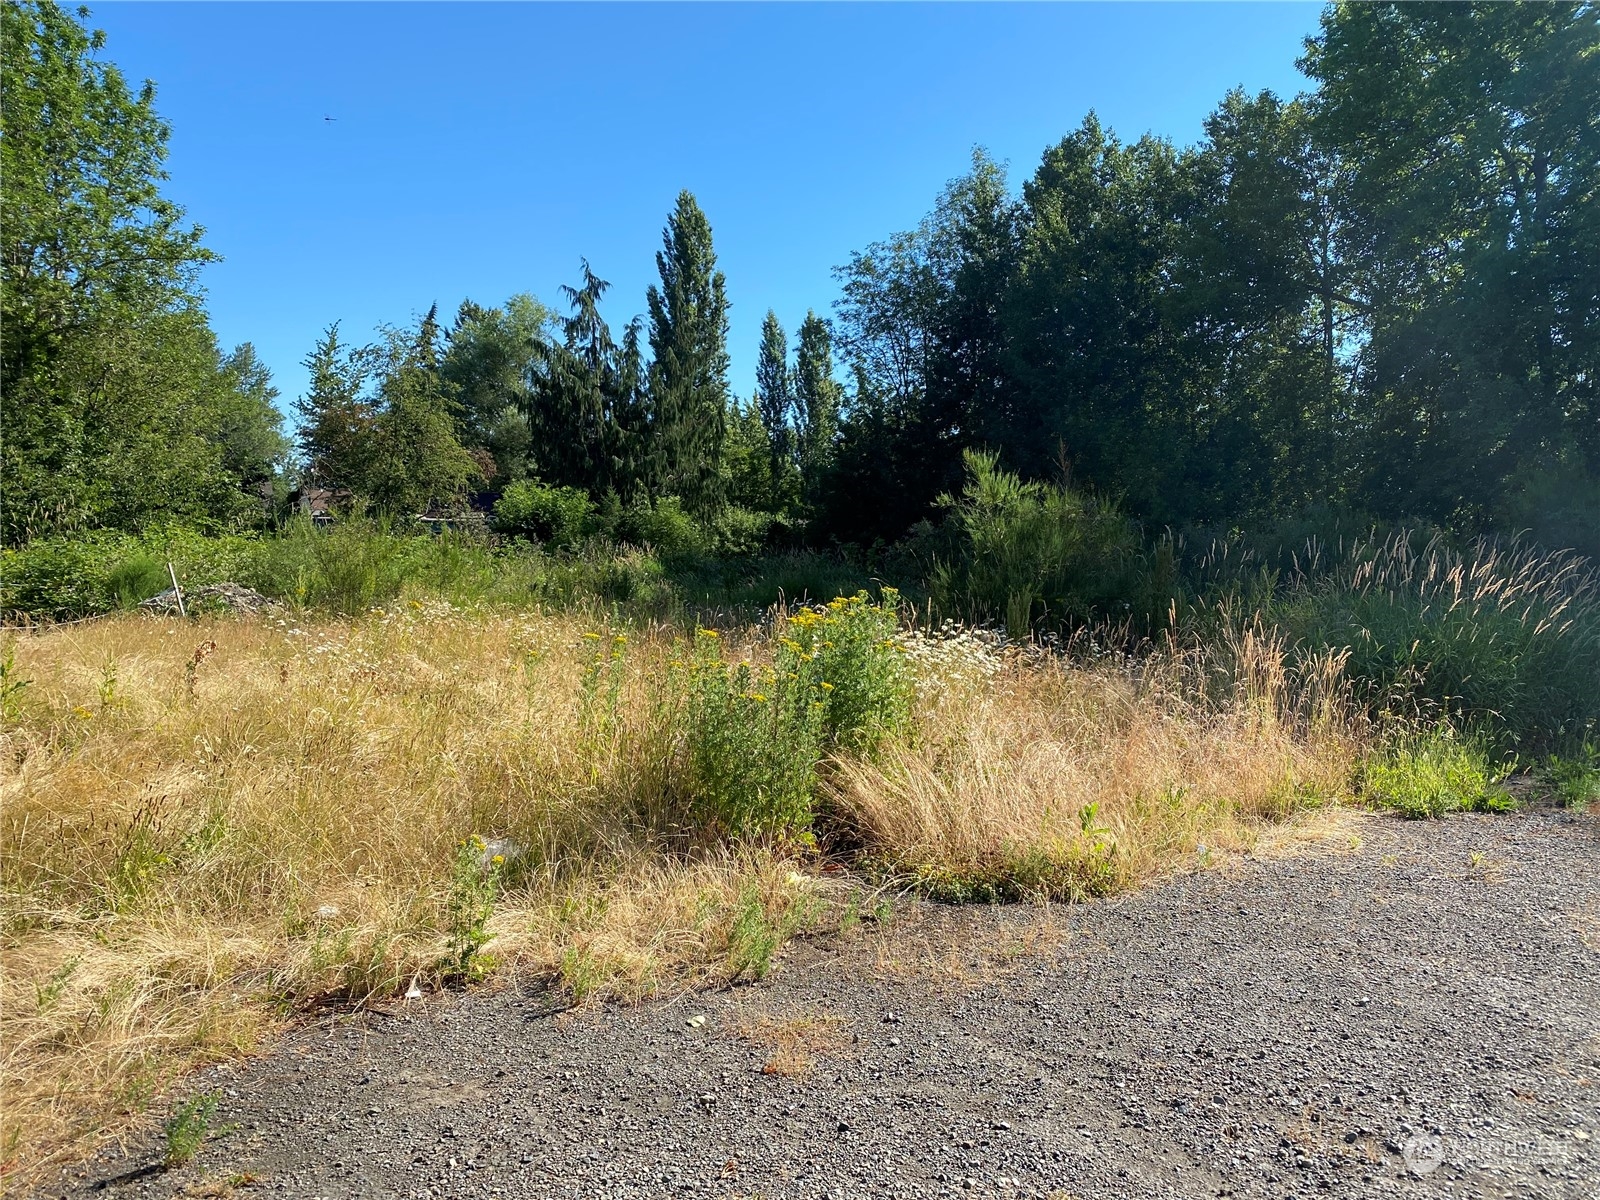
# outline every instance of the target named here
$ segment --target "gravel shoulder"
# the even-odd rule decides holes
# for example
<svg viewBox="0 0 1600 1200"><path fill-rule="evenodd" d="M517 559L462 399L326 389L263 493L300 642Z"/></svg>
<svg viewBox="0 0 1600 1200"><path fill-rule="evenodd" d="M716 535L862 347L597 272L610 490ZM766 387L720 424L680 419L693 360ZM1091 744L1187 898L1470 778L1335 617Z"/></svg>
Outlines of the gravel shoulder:
<svg viewBox="0 0 1600 1200"><path fill-rule="evenodd" d="M150 1136L65 1174L46 1195L195 1195L579 1197L1074 1197L1082 1199L1240 1196L1600 1198L1600 819L1551 811L1419 823L1361 816L1317 846L1241 858L1118 899L1068 908L955 909L904 902L886 925L791 947L763 984L638 1006L553 1012L550 998L526 987L439 997L304 1027L255 1063L205 1072L196 1085L225 1091L218 1119L236 1127L211 1139L190 1168L158 1173L159 1145Z"/></svg>

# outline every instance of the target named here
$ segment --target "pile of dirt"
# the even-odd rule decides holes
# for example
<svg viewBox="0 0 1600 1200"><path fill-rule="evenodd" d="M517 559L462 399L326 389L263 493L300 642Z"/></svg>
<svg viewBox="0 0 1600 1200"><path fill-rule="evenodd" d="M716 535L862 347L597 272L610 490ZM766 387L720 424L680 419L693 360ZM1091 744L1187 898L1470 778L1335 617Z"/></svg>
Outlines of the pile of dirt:
<svg viewBox="0 0 1600 1200"><path fill-rule="evenodd" d="M221 612L249 614L280 607L279 603L247 587L232 582L222 582L185 589L182 594L182 611L192 614L200 612L215 613ZM177 590L169 589L141 603L140 609L157 613L177 615L180 611L179 596Z"/></svg>

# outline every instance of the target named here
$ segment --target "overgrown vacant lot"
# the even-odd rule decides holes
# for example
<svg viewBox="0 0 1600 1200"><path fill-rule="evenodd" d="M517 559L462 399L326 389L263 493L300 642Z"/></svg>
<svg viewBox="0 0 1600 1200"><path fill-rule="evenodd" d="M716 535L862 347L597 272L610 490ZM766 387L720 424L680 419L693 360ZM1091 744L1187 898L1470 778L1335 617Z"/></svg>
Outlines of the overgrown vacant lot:
<svg viewBox="0 0 1600 1200"><path fill-rule="evenodd" d="M241 1053L305 1005L479 979L506 965L549 976L575 996L624 996L761 974L785 936L860 918L865 880L906 881L944 898L1077 897L1121 888L1218 848L1248 845L1262 823L1342 793L1362 742L1361 725L1344 709L1335 658L1291 674L1275 641L1249 633L1203 652L1174 646L1137 660L1110 655L1045 656L954 629L935 636L900 632L893 608L860 598L782 614L764 628L696 632L412 601L353 620L282 616L193 622L125 616L17 639L8 673L4 798L6 1156L14 1170L79 1151L138 1112L188 1063Z"/></svg>

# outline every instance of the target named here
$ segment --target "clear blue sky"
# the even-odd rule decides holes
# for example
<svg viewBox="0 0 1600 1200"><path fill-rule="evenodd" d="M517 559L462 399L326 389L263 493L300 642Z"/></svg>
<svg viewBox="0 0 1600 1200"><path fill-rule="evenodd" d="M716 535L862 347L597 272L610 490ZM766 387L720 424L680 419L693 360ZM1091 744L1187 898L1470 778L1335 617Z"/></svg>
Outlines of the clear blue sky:
<svg viewBox="0 0 1600 1200"><path fill-rule="evenodd" d="M914 225L979 144L1010 165L1014 188L1090 108L1126 139L1151 131L1185 145L1199 139L1203 119L1230 86L1293 95L1305 86L1293 63L1320 16L1318 4L703 4L115 4L94 6L90 24L107 32L106 56L132 78L156 81L159 110L172 126L169 190L225 260L204 273L214 325L224 346L253 340L289 404L306 382L300 362L329 321L362 338L381 323L406 323L436 300L447 323L463 296L490 305L525 290L554 305L584 256L613 286L606 312L615 325L643 311L664 221L679 189L693 190L710 218L732 305L732 388L749 395L763 313L773 307L792 336L809 306L827 315L838 291L830 270L870 242Z"/></svg>

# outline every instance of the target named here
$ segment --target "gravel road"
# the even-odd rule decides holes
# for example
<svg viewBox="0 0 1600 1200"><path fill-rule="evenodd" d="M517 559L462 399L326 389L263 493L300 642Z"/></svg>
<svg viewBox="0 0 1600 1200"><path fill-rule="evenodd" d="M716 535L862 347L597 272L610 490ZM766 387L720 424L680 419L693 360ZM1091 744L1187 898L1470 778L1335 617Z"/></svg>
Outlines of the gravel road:
<svg viewBox="0 0 1600 1200"><path fill-rule="evenodd" d="M521 988L429 999L303 1029L249 1067L204 1074L197 1086L225 1089L219 1120L236 1124L185 1170L159 1173L152 1139L69 1172L50 1195L227 1195L229 1176L255 1177L240 1194L309 1197L1075 1197L1519 1197L1600 1199L1600 818L1540 812L1417 823L1367 816L1304 852L1246 857L1120 899L1068 908L955 909L904 902L885 926L790 948L765 983L633 1008L594 1007L557 1015L549 997Z"/></svg>

